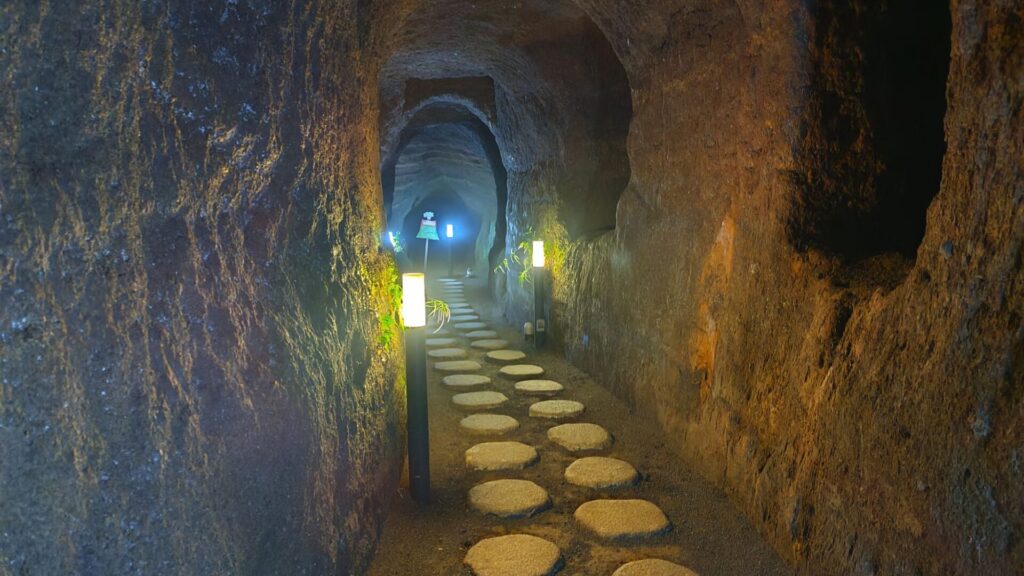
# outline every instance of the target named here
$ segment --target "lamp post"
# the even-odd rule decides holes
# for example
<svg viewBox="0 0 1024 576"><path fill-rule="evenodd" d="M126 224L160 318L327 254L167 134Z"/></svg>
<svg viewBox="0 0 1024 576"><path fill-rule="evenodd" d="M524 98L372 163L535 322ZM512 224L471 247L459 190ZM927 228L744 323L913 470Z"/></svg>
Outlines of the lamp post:
<svg viewBox="0 0 1024 576"><path fill-rule="evenodd" d="M425 273L407 273L402 275L403 289L402 308L405 331L406 355L407 419L407 435L410 487L412 498L419 503L427 503L430 499L429 443L425 340L426 313L425 308Z"/></svg>
<svg viewBox="0 0 1024 576"><path fill-rule="evenodd" d="M446 236L448 240L448 261L449 265L448 274L449 278L454 276L453 267L453 260L452 255L454 239L454 228L453 224L446 224Z"/></svg>
<svg viewBox="0 0 1024 576"><path fill-rule="evenodd" d="M534 286L535 346L537 349L544 348L546 333L546 322L544 306L544 290L545 268L544 241L536 240L532 242L533 252L532 257Z"/></svg>

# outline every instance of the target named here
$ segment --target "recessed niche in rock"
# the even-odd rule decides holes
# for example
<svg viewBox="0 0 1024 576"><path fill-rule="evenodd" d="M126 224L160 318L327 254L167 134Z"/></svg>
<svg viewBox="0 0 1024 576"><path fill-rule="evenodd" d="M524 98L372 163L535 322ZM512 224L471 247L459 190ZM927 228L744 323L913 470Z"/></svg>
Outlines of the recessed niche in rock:
<svg viewBox="0 0 1024 576"><path fill-rule="evenodd" d="M946 82L949 71L951 27L950 6L944 2L906 3L829 0L815 3L815 34L811 45L814 70L810 104L805 109L803 136L797 158L798 167L789 174L796 193L788 224L789 239L799 250L816 249L850 264L890 253L912 260L924 234L926 211L939 190L945 149ZM906 270L887 270L884 261L862 267L861 275L900 274Z"/></svg>

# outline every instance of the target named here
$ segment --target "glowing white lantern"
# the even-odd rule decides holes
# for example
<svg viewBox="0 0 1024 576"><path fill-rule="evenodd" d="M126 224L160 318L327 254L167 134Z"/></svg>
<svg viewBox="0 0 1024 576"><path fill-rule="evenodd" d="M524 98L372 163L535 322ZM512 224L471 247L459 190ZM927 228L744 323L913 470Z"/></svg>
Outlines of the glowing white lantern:
<svg viewBox="0 0 1024 576"><path fill-rule="evenodd" d="M545 266L544 243L543 241L538 240L532 242L533 248L532 261L533 267L542 268Z"/></svg>
<svg viewBox="0 0 1024 576"><path fill-rule="evenodd" d="M412 328L425 326L426 322L425 297L425 275L421 273L407 273L402 275L403 290L402 305L402 313L405 326Z"/></svg>

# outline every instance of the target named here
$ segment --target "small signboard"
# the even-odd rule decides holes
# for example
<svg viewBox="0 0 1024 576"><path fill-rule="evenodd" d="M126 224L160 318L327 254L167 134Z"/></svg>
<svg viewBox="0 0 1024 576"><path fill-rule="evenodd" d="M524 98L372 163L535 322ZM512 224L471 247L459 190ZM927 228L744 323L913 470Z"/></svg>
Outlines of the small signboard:
<svg viewBox="0 0 1024 576"><path fill-rule="evenodd" d="M433 212L425 212L416 237L419 239L434 240L439 240L439 236L437 230L437 224L436 220L433 220L434 214Z"/></svg>

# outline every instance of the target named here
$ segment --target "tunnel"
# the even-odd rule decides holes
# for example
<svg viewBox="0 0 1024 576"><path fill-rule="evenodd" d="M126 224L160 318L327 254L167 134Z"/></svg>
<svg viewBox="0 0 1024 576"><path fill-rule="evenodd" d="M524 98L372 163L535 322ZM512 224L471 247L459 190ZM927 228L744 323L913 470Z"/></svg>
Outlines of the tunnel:
<svg viewBox="0 0 1024 576"><path fill-rule="evenodd" d="M0 388L0 575L737 576L1009 576L1024 573L1024 12L1016 0L736 0L181 0L44 2L13 0L0 6Z"/></svg>

